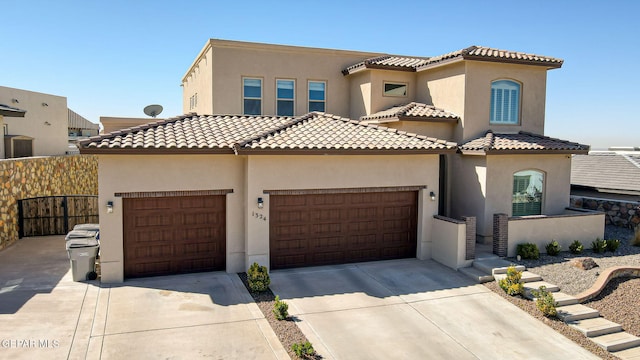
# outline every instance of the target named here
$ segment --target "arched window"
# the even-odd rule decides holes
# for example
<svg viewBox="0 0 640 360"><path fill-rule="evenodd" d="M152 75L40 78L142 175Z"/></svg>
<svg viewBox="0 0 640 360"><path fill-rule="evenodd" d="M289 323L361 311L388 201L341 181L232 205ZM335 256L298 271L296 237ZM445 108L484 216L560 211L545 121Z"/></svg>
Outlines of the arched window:
<svg viewBox="0 0 640 360"><path fill-rule="evenodd" d="M542 207L544 187L544 173L536 170L524 170L515 173L513 176L512 216L541 215L542 213Z"/></svg>
<svg viewBox="0 0 640 360"><path fill-rule="evenodd" d="M520 84L510 80L498 80L491 83L491 91L490 123L495 124L519 124L520 100Z"/></svg>

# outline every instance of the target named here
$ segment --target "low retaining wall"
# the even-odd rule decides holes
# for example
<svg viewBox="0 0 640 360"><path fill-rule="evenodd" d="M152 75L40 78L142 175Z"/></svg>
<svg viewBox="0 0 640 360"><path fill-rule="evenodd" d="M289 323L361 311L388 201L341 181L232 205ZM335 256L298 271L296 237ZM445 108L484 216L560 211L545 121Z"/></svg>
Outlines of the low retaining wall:
<svg viewBox="0 0 640 360"><path fill-rule="evenodd" d="M584 303L598 296L610 281L615 278L624 276L635 277L640 277L640 267L617 266L615 267L607 268L601 273L594 284L590 288L575 296L578 299L579 303Z"/></svg>
<svg viewBox="0 0 640 360"><path fill-rule="evenodd" d="M97 160L96 156L80 155L67 156L37 157L0 160L0 249L7 247L18 239L18 209L17 200L21 199L45 196L68 195L97 195L98 191Z"/></svg>
<svg viewBox="0 0 640 360"><path fill-rule="evenodd" d="M568 208L566 214L551 216L542 215L538 216L509 217L505 214L494 214L494 221L494 234L494 253L500 256L515 257L517 245L521 243L533 243L537 245L541 253L545 252L545 246L555 239L565 251L573 241L578 240L584 244L589 244L597 238L604 239L604 213Z"/></svg>
<svg viewBox="0 0 640 360"><path fill-rule="evenodd" d="M437 215L434 218L434 224L432 228L432 259L442 264L453 269L470 266L475 257L476 217L464 217L463 220L459 220Z"/></svg>
<svg viewBox="0 0 640 360"><path fill-rule="evenodd" d="M640 202L635 202L579 196L572 195L570 198L571 207L604 212L606 215L605 220L607 224L612 224L617 226L633 228L640 225Z"/></svg>

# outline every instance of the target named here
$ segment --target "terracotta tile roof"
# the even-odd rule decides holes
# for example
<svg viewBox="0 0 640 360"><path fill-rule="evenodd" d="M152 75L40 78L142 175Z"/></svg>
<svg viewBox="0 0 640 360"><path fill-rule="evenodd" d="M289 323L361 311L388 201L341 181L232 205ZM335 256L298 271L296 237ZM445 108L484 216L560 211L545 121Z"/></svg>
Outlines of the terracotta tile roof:
<svg viewBox="0 0 640 360"><path fill-rule="evenodd" d="M509 154L513 153L524 154L550 153L563 154L586 154L590 146L577 143L522 131L518 133L495 133L488 131L485 136L475 139L463 144L459 148L463 154Z"/></svg>
<svg viewBox="0 0 640 360"><path fill-rule="evenodd" d="M346 75L365 69L383 69L415 72L427 69L447 62L459 60L469 60L486 61L535 65L545 66L549 68L560 68L563 63L562 59L555 58L546 56L514 51L504 50L480 46L470 46L470 47L438 56L432 57L414 57L390 55L384 55L379 57L368 59L350 66L341 72Z"/></svg>
<svg viewBox="0 0 640 360"><path fill-rule="evenodd" d="M322 113L311 113L298 118L284 117L225 115L207 116L200 116L193 114L151 123L90 138L80 142L80 153L231 153L276 152L281 153L302 151L306 153L316 151L350 153L392 152L439 153L455 151L457 144L377 126L360 124L356 121Z"/></svg>
<svg viewBox="0 0 640 360"><path fill-rule="evenodd" d="M24 117L26 112L26 110L24 110L9 106L2 104L0 104L0 116L15 117Z"/></svg>
<svg viewBox="0 0 640 360"><path fill-rule="evenodd" d="M385 122L386 119L392 121L395 120L419 120L454 121L460 120L459 116L454 114L427 104L415 102L410 102L412 103L397 106L366 116L360 118L361 122Z"/></svg>
<svg viewBox="0 0 640 360"><path fill-rule="evenodd" d="M640 192L640 154L636 155L632 154L620 154L613 152L593 152L587 155L574 155L572 159L571 184L574 185L606 190L619 190Z"/></svg>
<svg viewBox="0 0 640 360"><path fill-rule="evenodd" d="M455 151L457 145L451 142L405 132L385 127L361 124L356 121L324 113L310 113L298 119L298 122L280 130L241 145L241 149L267 150L271 151L294 150L315 150L323 152L342 151L352 152L387 151L432 152L450 152Z"/></svg>

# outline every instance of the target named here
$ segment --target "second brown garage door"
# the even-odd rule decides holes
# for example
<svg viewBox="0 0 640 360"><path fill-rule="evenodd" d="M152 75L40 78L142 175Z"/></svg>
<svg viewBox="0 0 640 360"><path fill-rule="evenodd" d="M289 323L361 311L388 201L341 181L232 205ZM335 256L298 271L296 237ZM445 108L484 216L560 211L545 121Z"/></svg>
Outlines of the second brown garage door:
<svg viewBox="0 0 640 360"><path fill-rule="evenodd" d="M346 193L333 194L270 195L270 261L272 269L334 264L415 257L417 242L417 191L394 192Z"/></svg>
<svg viewBox="0 0 640 360"><path fill-rule="evenodd" d="M126 278L221 270L225 269L226 215L226 195L209 195L207 196L190 196L135 198L123 198L124 258L124 274Z"/></svg>

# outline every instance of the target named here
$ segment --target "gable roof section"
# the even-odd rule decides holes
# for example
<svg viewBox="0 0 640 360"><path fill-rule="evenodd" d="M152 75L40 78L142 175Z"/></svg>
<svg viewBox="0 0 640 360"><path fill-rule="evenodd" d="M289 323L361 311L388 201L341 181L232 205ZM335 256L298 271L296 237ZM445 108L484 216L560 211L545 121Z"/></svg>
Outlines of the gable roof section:
<svg viewBox="0 0 640 360"><path fill-rule="evenodd" d="M504 50L474 45L464 49L433 57L414 57L390 55L384 55L379 57L371 58L348 67L342 71L343 75L347 75L367 69L379 69L414 72L420 71L454 61L469 60L544 66L548 68L560 68L563 63L562 59L555 58L546 56L514 51Z"/></svg>
<svg viewBox="0 0 640 360"><path fill-rule="evenodd" d="M587 154L590 146L577 143L545 136L522 131L515 133L495 133L488 131L485 136L475 139L463 144L459 148L461 153L467 155L511 154Z"/></svg>
<svg viewBox="0 0 640 360"><path fill-rule="evenodd" d="M571 184L574 185L594 188L605 192L618 191L631 191L640 193L640 154L619 154L612 152L603 152L601 153L591 153L587 155L575 155L572 159Z"/></svg>
<svg viewBox="0 0 640 360"><path fill-rule="evenodd" d="M457 144L377 126L360 124L355 121L327 114L314 112L298 118L286 117L249 116L230 115L200 116L192 114L122 130L80 141L80 152L86 154L194 154L198 153L221 154L257 154L261 153L296 154L307 154L316 152L341 154L372 153L443 153L455 151Z"/></svg>
<svg viewBox="0 0 640 360"><path fill-rule="evenodd" d="M13 117L24 117L26 113L26 110L24 110L9 106L2 104L0 104L0 116Z"/></svg>
<svg viewBox="0 0 640 360"><path fill-rule="evenodd" d="M91 122L87 119L68 108L68 128L77 129L90 129L99 130L99 125Z"/></svg>
<svg viewBox="0 0 640 360"><path fill-rule="evenodd" d="M436 107L422 103L412 102L408 104L396 106L370 115L361 117L359 121L370 123L383 123L393 121L433 121L456 122L460 120L459 116Z"/></svg>

